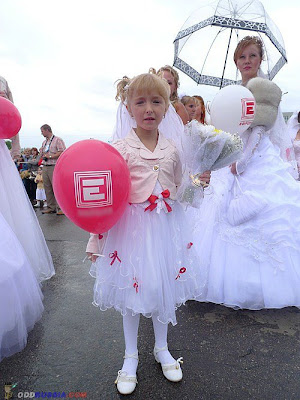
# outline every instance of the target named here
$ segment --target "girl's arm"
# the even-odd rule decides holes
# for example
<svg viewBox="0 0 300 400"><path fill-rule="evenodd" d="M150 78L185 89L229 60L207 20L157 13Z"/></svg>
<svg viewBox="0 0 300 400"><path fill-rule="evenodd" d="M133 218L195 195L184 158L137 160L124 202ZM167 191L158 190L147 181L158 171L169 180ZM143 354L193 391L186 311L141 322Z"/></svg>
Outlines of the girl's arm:
<svg viewBox="0 0 300 400"><path fill-rule="evenodd" d="M96 234L90 233L90 237L88 243L87 242L86 252L88 255L89 259L91 259L94 263L100 254L101 256L104 246L107 236L107 232L106 232L102 234Z"/></svg>
<svg viewBox="0 0 300 400"><path fill-rule="evenodd" d="M238 174L238 175L244 172L247 166L251 159L251 158L260 142L261 138L265 131L265 128L262 126L257 126L253 128L250 134L246 145L244 148L243 155L241 159L237 162L233 164L232 163L231 172L234 174Z"/></svg>
<svg viewBox="0 0 300 400"><path fill-rule="evenodd" d="M174 105L175 110L182 120L183 124L186 125L189 121L189 116L187 111L183 104L180 102L176 102Z"/></svg>
<svg viewBox="0 0 300 400"><path fill-rule="evenodd" d="M19 138L19 134L18 134L11 139L12 141L11 155L13 159L14 159L20 156L21 154L21 150Z"/></svg>

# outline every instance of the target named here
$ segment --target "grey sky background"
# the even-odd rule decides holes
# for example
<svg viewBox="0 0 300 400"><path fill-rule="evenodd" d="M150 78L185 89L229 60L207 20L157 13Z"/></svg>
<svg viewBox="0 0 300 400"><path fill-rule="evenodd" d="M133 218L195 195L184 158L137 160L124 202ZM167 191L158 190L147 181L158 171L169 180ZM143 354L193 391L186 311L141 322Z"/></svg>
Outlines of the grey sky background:
<svg viewBox="0 0 300 400"><path fill-rule="evenodd" d="M46 122L52 126L54 133L63 138L68 145L80 140L92 137L106 141L112 133L118 104L115 100L115 81L125 75L131 77L140 73L147 72L150 67L158 68L166 64L173 64L173 41L182 26L191 13L207 2L200 0L149 0L145 3L138 0L123 1L119 0L102 2L98 0L52 0L48 2L37 0L0 0L0 74L7 79L23 121L20 137L22 147L40 147L42 140L39 127ZM298 22L300 7L299 0L276 1L262 0L265 9L281 31L285 44L288 62L277 75L274 80L286 94L281 105L282 111L293 111L300 108L299 99L300 88L299 71L300 59L298 33ZM219 89L196 84L189 78L179 71L181 86L179 92L192 95L199 94L207 101L211 101Z"/></svg>

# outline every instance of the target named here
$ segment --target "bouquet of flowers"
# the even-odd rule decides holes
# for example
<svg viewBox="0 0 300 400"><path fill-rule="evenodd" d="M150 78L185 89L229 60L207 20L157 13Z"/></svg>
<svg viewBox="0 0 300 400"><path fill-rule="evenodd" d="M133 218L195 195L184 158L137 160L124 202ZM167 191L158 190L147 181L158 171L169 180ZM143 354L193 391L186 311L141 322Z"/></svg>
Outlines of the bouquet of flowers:
<svg viewBox="0 0 300 400"><path fill-rule="evenodd" d="M241 157L243 149L243 143L239 135L230 133L215 129L213 125L204 125L195 120L186 125L185 132L184 150L185 156L185 170L182 183L178 190L177 195L178 200L185 205L199 208L204 195L204 188L208 185L200 180L200 176L206 171L214 171L229 165L235 162Z"/></svg>

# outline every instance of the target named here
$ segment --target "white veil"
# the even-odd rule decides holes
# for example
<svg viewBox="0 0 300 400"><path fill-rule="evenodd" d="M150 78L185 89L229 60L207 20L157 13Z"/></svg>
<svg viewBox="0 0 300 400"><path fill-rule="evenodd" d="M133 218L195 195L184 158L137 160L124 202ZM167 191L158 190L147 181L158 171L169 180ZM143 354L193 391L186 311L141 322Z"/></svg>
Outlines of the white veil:
<svg viewBox="0 0 300 400"><path fill-rule="evenodd" d="M158 128L161 133L168 139L172 140L175 144L180 154L181 160L183 156L183 149L184 127L183 123L180 117L177 113L174 107L170 104L165 116ZM136 127L136 123L134 119L129 114L126 107L123 102L120 102L117 112L116 121L111 141L125 138L131 129Z"/></svg>
<svg viewBox="0 0 300 400"><path fill-rule="evenodd" d="M281 111L281 109L279 105L278 110L277 118L272 128L267 132L269 136L272 143L277 146L280 150L280 155L283 160L290 163L291 167L292 167L290 171L291 175L297 180L299 176L293 145L293 139L289 133ZM269 79L268 78L259 67L257 76L265 79Z"/></svg>
<svg viewBox="0 0 300 400"><path fill-rule="evenodd" d="M289 119L287 123L288 136L290 137L292 141L296 139L295 138L299 129L300 129L300 124L298 121L298 117L299 111L295 111L291 117Z"/></svg>

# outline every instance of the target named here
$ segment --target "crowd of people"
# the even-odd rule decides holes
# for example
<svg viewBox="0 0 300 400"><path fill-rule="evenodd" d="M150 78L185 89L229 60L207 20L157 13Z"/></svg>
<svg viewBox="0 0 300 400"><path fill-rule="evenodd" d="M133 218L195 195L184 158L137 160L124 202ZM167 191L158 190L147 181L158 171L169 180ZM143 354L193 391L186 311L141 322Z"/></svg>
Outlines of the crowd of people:
<svg viewBox="0 0 300 400"><path fill-rule="evenodd" d="M64 215L55 198L52 183L54 167L60 155L66 148L62 139L54 135L51 128L48 124L44 124L41 128L41 133L45 138L39 151L36 147L30 148L26 148L18 154L14 151L13 154L14 161L27 193L29 199L34 207L45 208L42 212L44 214L56 213L58 215Z"/></svg>
<svg viewBox="0 0 300 400"><path fill-rule="evenodd" d="M40 206L42 209L46 204L46 200L43 182L40 177L36 181L37 175L42 175L42 160L39 152L37 148L33 147L34 148L25 148L18 157L14 159L17 169L18 170L23 183L27 194L31 202L35 206ZM37 199L37 185L39 182L39 188L43 191L38 193L40 198L42 194L43 199ZM38 203L38 200L42 200L44 203Z"/></svg>
<svg viewBox="0 0 300 400"><path fill-rule="evenodd" d="M200 124L209 124L203 97L196 95L178 97L179 77L175 69L167 65L159 69L130 78L124 77L117 85L117 98L120 102L112 143L128 164L132 184L129 202L120 220L108 231L90 235L86 250L91 263L90 273L95 279L93 304L103 310L113 308L122 314L125 343L124 362L116 378L117 389L122 394L131 394L137 385L138 351L137 342L140 314L152 319L155 339L153 354L167 380L174 382L182 380L182 358L174 359L168 349L168 323L176 324L176 309L189 300L221 304L229 307L255 310L267 308L300 307L300 272L299 268L300 246L300 185L292 175L289 160L291 140L286 140L288 134L281 122L283 117L278 106L271 104L275 117L271 124L262 122L249 128L241 135L244 145L243 155L238 162L214 172L206 171L199 177L214 190L204 191L204 199L199 209L185 211L175 196L181 183L184 160L188 158L184 144L185 126L195 119ZM42 188L44 184L47 205L43 213L62 213L55 199L52 186L53 171L57 160L65 148L63 140L53 135L50 125L43 125L40 130L45 139L40 150L26 149L16 162L29 197L36 188L35 200L44 201ZM243 85L250 89L254 79L262 75L260 67L265 52L260 37L246 37L239 42L234 55L234 62L241 75ZM20 233L13 224L6 226L9 197L5 204L0 194L0 220L8 236L15 236L14 245L18 245L25 264L33 271L28 245L18 241ZM296 150L300 139L299 111L293 120L294 144ZM31 322L31 328L42 311L41 296L36 285L36 315ZM7 159L4 164L0 156L0 178L5 181L4 172L11 168ZM38 282L50 277L55 271L51 267ZM26 341L27 328L23 331L22 344L15 347L20 350ZM0 282L12 280L0 270ZM7 345L1 357L14 353ZM25 177L25 172L34 175L34 179ZM21 309L19 318L28 316ZM11 261L5 252L8 269ZM33 281L24 284L35 286ZM7 339L7 330L2 335ZM299 160L299 149L296 153Z"/></svg>

